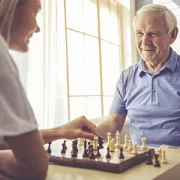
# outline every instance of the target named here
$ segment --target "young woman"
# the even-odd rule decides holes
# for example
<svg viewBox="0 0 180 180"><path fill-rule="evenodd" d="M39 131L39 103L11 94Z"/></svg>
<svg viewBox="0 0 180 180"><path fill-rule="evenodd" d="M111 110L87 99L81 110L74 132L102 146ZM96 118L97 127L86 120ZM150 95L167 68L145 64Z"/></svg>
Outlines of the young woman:
<svg viewBox="0 0 180 180"><path fill-rule="evenodd" d="M11 150L0 150L0 173L16 179L45 179L48 167L48 158L43 146L44 143L61 138L65 138L70 139L80 137L85 137L91 139L97 134L95 125L87 120L84 116L80 117L75 120L56 128L38 131L37 123L32 110L19 80L18 72L13 60L8 52L9 49L15 50L20 52L24 52L28 51L28 44L33 34L40 31L36 21L36 15L41 7L40 0L0 0L0 140L1 144L7 145Z"/></svg>

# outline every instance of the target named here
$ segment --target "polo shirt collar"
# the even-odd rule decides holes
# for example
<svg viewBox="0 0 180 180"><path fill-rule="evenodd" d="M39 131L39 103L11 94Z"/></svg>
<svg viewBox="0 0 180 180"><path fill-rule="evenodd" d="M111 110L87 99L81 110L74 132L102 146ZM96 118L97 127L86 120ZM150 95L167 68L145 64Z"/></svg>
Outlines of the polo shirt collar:
<svg viewBox="0 0 180 180"><path fill-rule="evenodd" d="M161 69L166 69L164 68L170 69L173 73L175 69L177 64L177 60L178 56L176 52L171 48L170 51L170 55L163 68ZM144 60L142 59L141 58L138 64L139 69L138 67L138 73L141 78L143 74L147 72L148 72L146 67L145 66Z"/></svg>

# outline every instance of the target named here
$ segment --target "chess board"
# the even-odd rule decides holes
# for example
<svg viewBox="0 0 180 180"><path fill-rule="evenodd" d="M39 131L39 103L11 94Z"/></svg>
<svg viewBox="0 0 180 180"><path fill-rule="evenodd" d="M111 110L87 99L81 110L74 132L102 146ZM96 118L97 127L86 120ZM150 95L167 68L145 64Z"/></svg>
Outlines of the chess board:
<svg viewBox="0 0 180 180"><path fill-rule="evenodd" d="M146 161L147 157L147 152L142 152L138 146L138 155L134 155L131 153L127 151L123 150L124 159L119 159L120 150L115 150L114 152L110 152L111 158L109 159L106 158L107 150L107 144L103 144L104 148L99 151L101 155L102 156L94 159L87 158L83 158L83 155L84 147L78 147L78 150L77 157L71 157L71 154L72 148L68 146L67 150L65 154L61 154L61 149L63 148L58 148L52 151L50 157L50 162L55 164L74 167L92 169L103 171L116 173L120 173L128 169L141 163ZM96 155L96 151L94 151L95 156ZM150 151L154 151L153 149Z"/></svg>

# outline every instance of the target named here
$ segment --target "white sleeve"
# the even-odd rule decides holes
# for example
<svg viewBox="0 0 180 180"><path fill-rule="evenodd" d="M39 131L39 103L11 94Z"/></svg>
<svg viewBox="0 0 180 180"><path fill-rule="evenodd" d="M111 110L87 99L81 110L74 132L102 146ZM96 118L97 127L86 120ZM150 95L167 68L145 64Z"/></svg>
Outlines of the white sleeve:
<svg viewBox="0 0 180 180"><path fill-rule="evenodd" d="M10 74L5 73L4 75L0 76L0 139L1 139L6 136L13 136L23 134L34 130L37 129L37 124L33 112L26 95L19 80L18 76L17 76L13 73L8 73Z"/></svg>

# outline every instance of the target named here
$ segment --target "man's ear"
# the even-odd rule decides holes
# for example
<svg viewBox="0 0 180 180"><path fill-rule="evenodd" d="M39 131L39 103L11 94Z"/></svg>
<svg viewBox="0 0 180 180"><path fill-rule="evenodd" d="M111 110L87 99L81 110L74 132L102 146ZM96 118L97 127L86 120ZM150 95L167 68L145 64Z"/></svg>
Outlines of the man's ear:
<svg viewBox="0 0 180 180"><path fill-rule="evenodd" d="M172 44L175 40L177 38L178 32L178 27L176 27L170 32L171 36L170 43Z"/></svg>

